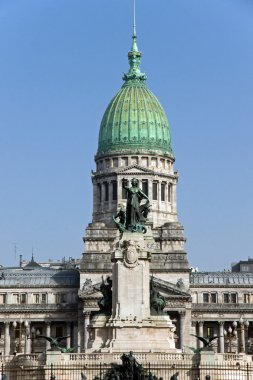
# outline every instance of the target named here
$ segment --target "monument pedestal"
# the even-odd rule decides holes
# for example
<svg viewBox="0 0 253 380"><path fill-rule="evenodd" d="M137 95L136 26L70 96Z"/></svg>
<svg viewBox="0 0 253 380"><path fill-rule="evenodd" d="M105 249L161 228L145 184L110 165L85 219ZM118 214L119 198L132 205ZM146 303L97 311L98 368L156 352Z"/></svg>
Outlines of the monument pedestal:
<svg viewBox="0 0 253 380"><path fill-rule="evenodd" d="M105 315L100 315L94 316L89 325L89 340L86 352L92 352L96 351L105 352L125 352L129 351L140 352L170 352L175 350L174 332L175 328L168 315L150 315L150 273L149 268L151 255L147 248L144 235L140 233L124 232L121 238L116 245L115 250L112 254L113 269L112 274L112 315L109 317Z"/></svg>

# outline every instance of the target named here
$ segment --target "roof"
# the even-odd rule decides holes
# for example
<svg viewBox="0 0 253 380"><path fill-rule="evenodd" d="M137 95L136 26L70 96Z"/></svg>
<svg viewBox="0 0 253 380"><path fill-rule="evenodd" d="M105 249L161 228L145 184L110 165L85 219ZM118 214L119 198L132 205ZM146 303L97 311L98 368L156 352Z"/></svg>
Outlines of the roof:
<svg viewBox="0 0 253 380"><path fill-rule="evenodd" d="M79 287L79 272L75 270L60 270L48 268L39 267L35 267L33 270L24 268L1 268L0 275L0 288L15 287L17 288L28 287Z"/></svg>
<svg viewBox="0 0 253 380"><path fill-rule="evenodd" d="M151 150L161 154L167 154L173 158L169 125L164 110L156 97L148 88L145 83L146 75L140 71L140 62L141 54L138 50L136 42L136 36L134 36L133 46L131 50L128 54L130 68L128 72L123 78L125 82L120 90L114 97L108 106L103 116L100 128L97 157L110 153L119 152L131 153Z"/></svg>

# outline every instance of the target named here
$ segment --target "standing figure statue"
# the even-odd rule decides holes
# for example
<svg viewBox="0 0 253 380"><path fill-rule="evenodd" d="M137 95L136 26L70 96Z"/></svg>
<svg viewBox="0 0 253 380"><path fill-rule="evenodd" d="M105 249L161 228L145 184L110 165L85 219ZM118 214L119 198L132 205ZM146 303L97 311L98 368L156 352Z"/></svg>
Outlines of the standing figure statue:
<svg viewBox="0 0 253 380"><path fill-rule="evenodd" d="M123 188L127 191L127 196L126 217L126 229L135 232L146 232L146 228L143 225L146 221L150 206L149 199L147 195L139 188L137 179L133 178L131 181L131 185L130 187L126 185L126 181L127 180L123 179L123 185L122 183ZM141 200L145 199L147 201L143 204L141 204Z"/></svg>

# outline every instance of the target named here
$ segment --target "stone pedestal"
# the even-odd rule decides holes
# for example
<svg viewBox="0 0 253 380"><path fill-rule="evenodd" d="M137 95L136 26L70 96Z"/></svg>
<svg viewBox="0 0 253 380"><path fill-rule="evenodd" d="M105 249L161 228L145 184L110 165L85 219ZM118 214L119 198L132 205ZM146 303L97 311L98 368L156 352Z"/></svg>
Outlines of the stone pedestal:
<svg viewBox="0 0 253 380"><path fill-rule="evenodd" d="M174 333L174 327L168 315L150 316L150 273L149 268L151 255L148 251L145 239L145 235L137 233L124 232L121 238L117 243L114 251L112 255L113 268L112 273L112 316L98 315L93 318L88 326L89 332L89 340L86 352L92 352L96 351L105 352L125 352L129 351L140 352L170 352L175 350Z"/></svg>

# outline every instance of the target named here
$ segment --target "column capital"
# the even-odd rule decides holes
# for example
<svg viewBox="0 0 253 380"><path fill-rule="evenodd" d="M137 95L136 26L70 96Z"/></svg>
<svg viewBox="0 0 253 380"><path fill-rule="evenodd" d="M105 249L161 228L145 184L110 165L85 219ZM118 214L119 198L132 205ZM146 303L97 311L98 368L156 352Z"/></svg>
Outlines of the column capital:
<svg viewBox="0 0 253 380"><path fill-rule="evenodd" d="M218 321L218 323L220 326L224 326L224 323L226 322L222 321Z"/></svg>
<svg viewBox="0 0 253 380"><path fill-rule="evenodd" d="M203 326L204 322L205 321L199 321L197 322L199 326Z"/></svg>
<svg viewBox="0 0 253 380"><path fill-rule="evenodd" d="M85 318L89 318L91 314L91 311L89 311L85 310L84 312L83 310L83 316L84 314Z"/></svg>

